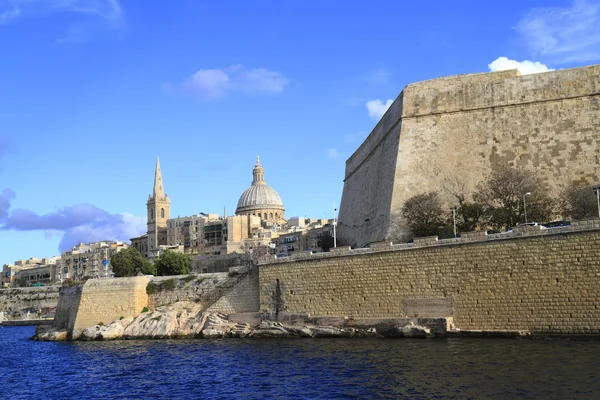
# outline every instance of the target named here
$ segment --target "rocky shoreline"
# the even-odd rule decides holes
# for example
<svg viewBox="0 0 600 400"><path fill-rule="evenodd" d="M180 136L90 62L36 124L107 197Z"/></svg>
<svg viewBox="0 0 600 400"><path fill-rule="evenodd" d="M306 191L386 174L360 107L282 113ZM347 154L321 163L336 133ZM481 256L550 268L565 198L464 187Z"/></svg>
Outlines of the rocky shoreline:
<svg viewBox="0 0 600 400"><path fill-rule="evenodd" d="M122 317L107 325L99 324L80 330L67 331L58 329L50 325L37 326L35 334L31 339L41 341L90 340L151 339L198 338L307 338L398 337L427 338L445 336L445 329L435 329L417 324L408 319L380 321L370 323L334 318L323 319L324 324L298 319L283 322L264 319L255 315L229 316L224 314L203 312L200 305L190 302L180 302L144 312L135 317Z"/></svg>

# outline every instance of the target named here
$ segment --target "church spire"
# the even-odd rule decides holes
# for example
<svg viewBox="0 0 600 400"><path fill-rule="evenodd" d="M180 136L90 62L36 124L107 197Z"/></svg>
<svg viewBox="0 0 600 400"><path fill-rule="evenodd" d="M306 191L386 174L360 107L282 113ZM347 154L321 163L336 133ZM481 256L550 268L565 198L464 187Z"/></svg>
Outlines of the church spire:
<svg viewBox="0 0 600 400"><path fill-rule="evenodd" d="M153 197L156 199L161 199L165 197L162 180L159 158L157 154L156 162L155 173L153 193Z"/></svg>

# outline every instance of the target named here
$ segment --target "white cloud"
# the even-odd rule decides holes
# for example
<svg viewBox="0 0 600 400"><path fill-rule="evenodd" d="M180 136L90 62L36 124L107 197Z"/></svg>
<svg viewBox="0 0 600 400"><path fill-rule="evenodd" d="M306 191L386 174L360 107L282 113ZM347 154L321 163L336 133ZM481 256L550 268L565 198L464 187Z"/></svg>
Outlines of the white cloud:
<svg viewBox="0 0 600 400"><path fill-rule="evenodd" d="M8 23L17 18L21 13L20 9L16 8L18 7L12 7L14 8L10 9L0 12L0 25L3 25Z"/></svg>
<svg viewBox="0 0 600 400"><path fill-rule="evenodd" d="M248 69L241 65L236 65L221 69L202 69L197 72L179 86L175 86L170 84L162 84L163 89L168 90L174 89L189 93L202 99L212 99L224 97L228 92L237 91L249 93L278 93L284 90L289 81L285 76L278 72L269 70L262 68Z"/></svg>
<svg viewBox="0 0 600 400"><path fill-rule="evenodd" d="M341 153L339 152L337 148L329 148L328 151L327 157L330 159L337 159L341 157Z"/></svg>
<svg viewBox="0 0 600 400"><path fill-rule="evenodd" d="M380 84L384 84L389 82L391 75L391 73L382 68L378 68L378 69L372 71L366 76L366 80L371 83Z"/></svg>
<svg viewBox="0 0 600 400"><path fill-rule="evenodd" d="M569 7L545 7L532 9L517 25L517 30L523 38L523 40L536 57L543 57L557 63L578 62L585 62L600 59L600 1L574 0Z"/></svg>
<svg viewBox="0 0 600 400"><path fill-rule="evenodd" d="M381 118L385 113L391 105L393 103L393 99L388 99L384 104L379 98L374 100L367 101L366 105L368 112L369 116L377 120L381 119Z"/></svg>
<svg viewBox="0 0 600 400"><path fill-rule="evenodd" d="M506 57L499 57L488 65L489 69L493 72L498 71L514 69L518 69L522 75L529 74L552 71L554 70L539 62L535 62L527 60L522 61L518 61L510 59Z"/></svg>
<svg viewBox="0 0 600 400"><path fill-rule="evenodd" d="M118 0L0 0L0 25L12 23L30 16L45 16L55 14L68 14L92 17L82 20L78 19L74 21L69 20L65 34L56 42L79 41L86 40L90 33L101 28L118 28L122 26L123 20L123 12Z"/></svg>

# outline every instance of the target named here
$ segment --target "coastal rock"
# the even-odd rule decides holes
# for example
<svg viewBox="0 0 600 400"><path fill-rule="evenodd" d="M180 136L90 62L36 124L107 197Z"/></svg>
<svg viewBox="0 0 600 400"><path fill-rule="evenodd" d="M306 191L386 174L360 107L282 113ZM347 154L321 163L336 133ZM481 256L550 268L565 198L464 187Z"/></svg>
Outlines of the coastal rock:
<svg viewBox="0 0 600 400"><path fill-rule="evenodd" d="M290 333L278 322L264 321L252 332L251 337L256 338L266 338L289 337Z"/></svg>
<svg viewBox="0 0 600 400"><path fill-rule="evenodd" d="M160 307L153 311L146 312L139 315L124 330L123 337L128 338L159 338L180 337L193 336L197 334L202 325L198 317L202 310L202 306L198 304L190 302L179 302L166 307Z"/></svg>
<svg viewBox="0 0 600 400"><path fill-rule="evenodd" d="M411 324L403 326L393 325L381 325L377 327L377 333L384 337L391 338L430 338L434 337L429 328L411 323Z"/></svg>
<svg viewBox="0 0 600 400"><path fill-rule="evenodd" d="M247 337L253 332L249 324L239 323L232 322L228 320L226 315L219 313L208 313L203 316L203 326L201 332L202 336L208 338L235 337Z"/></svg>
<svg viewBox="0 0 600 400"><path fill-rule="evenodd" d="M320 326L311 326L307 328L312 332L313 337L327 338L346 337L350 337L354 336L354 329L347 329L334 327Z"/></svg>
<svg viewBox="0 0 600 400"><path fill-rule="evenodd" d="M133 317L123 318L124 319L117 320L106 326L102 325L97 325L87 328L82 331L80 339L85 340L112 340L122 338L126 327L132 323L134 319Z"/></svg>
<svg viewBox="0 0 600 400"><path fill-rule="evenodd" d="M67 341L68 332L65 330L58 330L54 327L50 325L40 325L36 327L35 335L30 339L41 341Z"/></svg>

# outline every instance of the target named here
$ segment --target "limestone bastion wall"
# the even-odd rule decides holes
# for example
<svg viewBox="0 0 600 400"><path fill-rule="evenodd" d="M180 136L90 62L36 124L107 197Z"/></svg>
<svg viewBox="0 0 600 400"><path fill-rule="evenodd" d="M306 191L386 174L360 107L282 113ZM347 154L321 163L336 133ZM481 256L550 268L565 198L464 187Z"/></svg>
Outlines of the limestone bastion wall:
<svg viewBox="0 0 600 400"><path fill-rule="evenodd" d="M600 334L600 219L578 223L568 229L537 230L525 229L511 234L487 235L483 232L464 234L462 238L437 241L437 237L416 239L414 244L373 243L370 249L337 248L331 253L299 256L290 260L264 260L260 267L261 311L272 312L277 308L282 312L304 314L312 316L381 317L452 317L457 328L464 330L529 330L540 333L573 334Z"/></svg>
<svg viewBox="0 0 600 400"><path fill-rule="evenodd" d="M258 272L254 270L248 270L243 267L236 267L225 273L210 273L194 275L167 277L153 277L152 281L156 286L156 291L148 296L148 308L153 308L174 303L180 301L190 301L202 304L204 309L211 312L221 312L227 314L249 312L257 312L259 308ZM164 289L164 281L174 280L175 289Z"/></svg>
<svg viewBox="0 0 600 400"><path fill-rule="evenodd" d="M27 312L24 310L40 310L43 312L54 308L57 306L60 288L57 286L46 286L42 287L20 288L14 288L0 289L0 311L11 312Z"/></svg>
<svg viewBox="0 0 600 400"><path fill-rule="evenodd" d="M349 239L354 246L385 238L390 219L399 211L406 200L414 195L436 190L450 200L445 188L462 186L465 194L470 194L495 166L509 165L536 172L548 189L550 195L556 197L561 189L573 184L588 185L600 183L600 64L587 67L520 76L516 70L481 74L459 75L410 84L402 92L367 139L347 161L339 224L340 236Z"/></svg>
<svg viewBox="0 0 600 400"><path fill-rule="evenodd" d="M228 273L218 273L160 277L144 276L108 279L91 279L79 286L61 289L54 325L60 329L72 330L76 329L80 330L100 323L107 324L122 317L136 316L146 307L151 309L181 301L190 301L201 303L206 311L228 313L258 312L259 308L258 271L244 268L236 268Z"/></svg>

